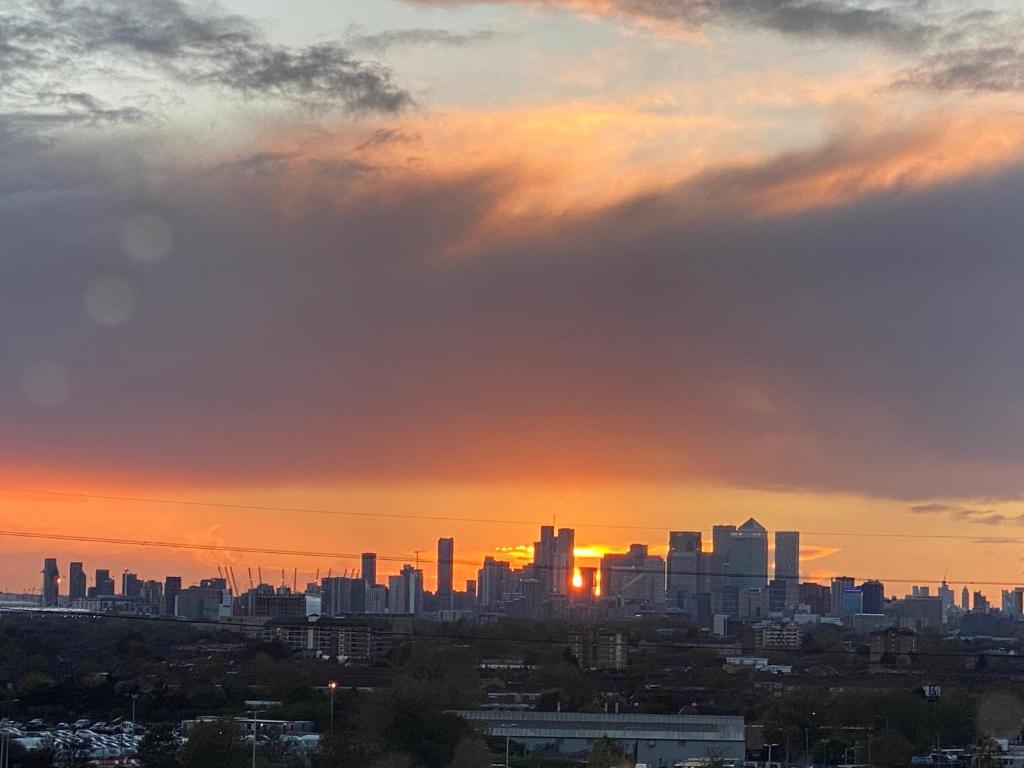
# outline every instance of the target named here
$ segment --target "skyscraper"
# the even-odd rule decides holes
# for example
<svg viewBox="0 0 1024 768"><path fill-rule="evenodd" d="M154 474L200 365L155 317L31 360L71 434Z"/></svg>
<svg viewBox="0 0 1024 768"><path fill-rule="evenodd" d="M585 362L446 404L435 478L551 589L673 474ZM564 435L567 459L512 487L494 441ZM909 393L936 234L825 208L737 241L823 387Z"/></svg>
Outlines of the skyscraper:
<svg viewBox="0 0 1024 768"><path fill-rule="evenodd" d="M136 573L131 572L126 569L122 574L122 582L121 593L125 598L140 599L142 596L142 582Z"/></svg>
<svg viewBox="0 0 1024 768"><path fill-rule="evenodd" d="M87 592L87 581L82 562L71 562L69 569L69 599L73 601L86 598Z"/></svg>
<svg viewBox="0 0 1024 768"><path fill-rule="evenodd" d="M361 571L363 580L370 586L374 586L377 584L376 563L377 555L373 552L363 552L361 558Z"/></svg>
<svg viewBox="0 0 1024 768"><path fill-rule="evenodd" d="M729 534L729 563L726 571L727 577L726 582L728 586L734 587L741 592L748 590L762 590L768 583L768 532L763 525L752 517Z"/></svg>
<svg viewBox="0 0 1024 768"><path fill-rule="evenodd" d="M724 592L725 582L724 574L729 562L730 536L737 530L735 525L715 525L712 531L712 551L708 569L708 588L711 594L711 608L713 613L723 613L725 606Z"/></svg>
<svg viewBox="0 0 1024 768"><path fill-rule="evenodd" d="M541 586L541 594L570 594L574 572L574 530L567 528L559 529L556 536L554 526L542 526L540 539L534 543L533 571Z"/></svg>
<svg viewBox="0 0 1024 768"><path fill-rule="evenodd" d="M177 597L182 590L182 580L180 576L166 576L164 583L164 607L163 611L164 615L173 616L177 614Z"/></svg>
<svg viewBox="0 0 1024 768"><path fill-rule="evenodd" d="M574 574L574 530L569 528L563 528L558 530L556 541L554 578L552 586L554 592L561 594L567 594L571 593Z"/></svg>
<svg viewBox="0 0 1024 768"><path fill-rule="evenodd" d="M93 596L97 597L104 596L113 596L115 592L115 581L111 578L109 569L97 569L95 572L95 584L88 592L89 596Z"/></svg>
<svg viewBox="0 0 1024 768"><path fill-rule="evenodd" d="M439 538L438 542L437 571L437 589L438 607L442 609L452 608L453 602L453 574L454 552L454 538Z"/></svg>
<svg viewBox="0 0 1024 768"><path fill-rule="evenodd" d="M702 552L702 533L693 531L671 531L669 535L669 545L666 560L666 578L665 587L670 605L681 609L696 618L696 595L707 592L704 556Z"/></svg>
<svg viewBox="0 0 1024 768"><path fill-rule="evenodd" d="M775 535L775 579L781 581L785 584L785 609L792 609L799 602L799 572L800 562L799 558L800 536L799 532L793 531L777 531Z"/></svg>
<svg viewBox="0 0 1024 768"><path fill-rule="evenodd" d="M366 604L367 582L361 578L337 577L328 577L321 580L321 608L320 615L329 617L351 614L361 614L366 612Z"/></svg>
<svg viewBox="0 0 1024 768"><path fill-rule="evenodd" d="M961 595L961 610L965 612L969 612L970 608L970 593L968 587L965 585L963 588Z"/></svg>
<svg viewBox="0 0 1024 768"><path fill-rule="evenodd" d="M59 571L56 558L46 558L44 561L44 567L42 573L42 582L41 605L45 607L57 606L59 602Z"/></svg>
<svg viewBox="0 0 1024 768"><path fill-rule="evenodd" d="M478 578L475 586L477 595L477 604L482 607L494 607L501 603L505 594L511 588L511 570L509 562L497 560L491 556L486 556L481 568L478 573Z"/></svg>
<svg viewBox="0 0 1024 768"><path fill-rule="evenodd" d="M863 602L862 609L864 614L882 614L885 601L884 585L879 580L869 580L861 584L860 588L863 595Z"/></svg>
<svg viewBox="0 0 1024 768"><path fill-rule="evenodd" d="M399 574L389 577L388 604L388 612L398 614L421 614L423 609L423 572L406 563Z"/></svg>
<svg viewBox="0 0 1024 768"><path fill-rule="evenodd" d="M831 581L831 600L830 613L834 616L843 616L843 604L844 590L855 589L855 582L854 578L845 576L836 576Z"/></svg>

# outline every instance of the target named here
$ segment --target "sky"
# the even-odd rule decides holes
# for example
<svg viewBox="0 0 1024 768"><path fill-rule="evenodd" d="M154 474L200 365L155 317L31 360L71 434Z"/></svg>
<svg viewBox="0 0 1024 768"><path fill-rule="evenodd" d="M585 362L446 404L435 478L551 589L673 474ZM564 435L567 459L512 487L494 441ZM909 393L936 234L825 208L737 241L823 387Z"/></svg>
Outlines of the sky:
<svg viewBox="0 0 1024 768"><path fill-rule="evenodd" d="M669 529L702 530L754 516L770 530L803 530L803 575L814 580L838 574L889 579L892 594L944 578L989 592L1024 581L1024 306L1023 302L1024 76L1018 5L997 0L348 0L221 0L11 0L0 7L0 552L0 590L35 585L43 555L149 576L214 576L218 565L311 577L358 567L348 555L375 548L385 573L419 556L430 574L438 536L455 536L458 578L471 578L480 559L530 545L540 524L573 525L588 556L642 542L663 553ZM222 551L129 545L128 540L226 547Z"/></svg>

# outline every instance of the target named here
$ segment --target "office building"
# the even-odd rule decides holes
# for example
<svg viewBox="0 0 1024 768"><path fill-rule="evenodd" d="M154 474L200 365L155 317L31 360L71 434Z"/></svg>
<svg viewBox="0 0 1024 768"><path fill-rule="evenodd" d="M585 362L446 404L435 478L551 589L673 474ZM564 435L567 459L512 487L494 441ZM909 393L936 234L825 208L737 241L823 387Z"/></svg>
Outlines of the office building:
<svg viewBox="0 0 1024 768"><path fill-rule="evenodd" d="M491 556L486 556L479 572L476 584L477 604L480 608L491 609L496 608L504 601L506 593L511 592L512 576L510 562L497 560Z"/></svg>
<svg viewBox="0 0 1024 768"><path fill-rule="evenodd" d="M59 585L60 579L58 566L56 558L46 558L44 561L44 567L42 571L42 580L41 603L42 607L56 607L59 603Z"/></svg>
<svg viewBox="0 0 1024 768"><path fill-rule="evenodd" d="M606 599L614 599L621 604L655 607L664 607L665 595L665 562L662 557L649 555L647 544L631 544L627 553L621 554L607 554L603 556L600 564L602 597Z"/></svg>
<svg viewBox="0 0 1024 768"><path fill-rule="evenodd" d="M437 588L438 608L443 609L449 609L453 607L453 593L454 538L439 538L437 548Z"/></svg>
<svg viewBox="0 0 1024 768"><path fill-rule="evenodd" d="M153 616L160 615L164 610L163 584L159 581L155 580L146 580L142 585L141 590L142 610L145 614Z"/></svg>
<svg viewBox="0 0 1024 768"><path fill-rule="evenodd" d="M861 584L860 588L863 598L863 609L861 612L867 614L882 614L885 602L885 598L884 585L879 580L868 580Z"/></svg>
<svg viewBox="0 0 1024 768"><path fill-rule="evenodd" d="M799 599L800 603L807 606L809 613L820 616L828 614L831 609L831 589L829 587L812 582L800 583L800 595Z"/></svg>
<svg viewBox="0 0 1024 768"><path fill-rule="evenodd" d="M962 590L961 597L961 602L960 606L962 611L967 612L970 610L970 595L968 587L965 585Z"/></svg>
<svg viewBox="0 0 1024 768"><path fill-rule="evenodd" d="M335 577L323 578L320 587L321 607L320 616L331 617L366 613L367 582L363 578Z"/></svg>
<svg viewBox="0 0 1024 768"><path fill-rule="evenodd" d="M707 569L708 574L707 581L711 597L712 611L717 614L726 613L734 614L736 607L735 590L730 590L732 594L732 599L727 601L725 597L725 571L729 564L729 550L732 534L737 530L735 525L715 525L712 530L712 551ZM726 602L730 602L732 610L726 610Z"/></svg>
<svg viewBox="0 0 1024 768"><path fill-rule="evenodd" d="M942 602L944 614L945 616L955 604L955 596L953 591L944 579L939 588L939 596Z"/></svg>
<svg viewBox="0 0 1024 768"><path fill-rule="evenodd" d="M199 585L183 589L178 593L176 599L177 615L185 618L197 620L214 620L231 615L231 603L230 594L226 587L226 580L218 579L203 579Z"/></svg>
<svg viewBox="0 0 1024 768"><path fill-rule="evenodd" d="M766 589L768 581L768 537L766 529L754 519L750 518L729 535L728 552L728 562L724 569L723 599L729 602L728 608L733 609L732 601L735 596L736 608L725 612L745 617L755 615L750 613L751 607L755 605L759 607L757 616L767 612L767 602ZM748 595L756 591L757 596Z"/></svg>
<svg viewBox="0 0 1024 768"><path fill-rule="evenodd" d="M547 594L570 595L572 588L572 581L574 573L574 530L567 528L558 529L557 535L553 526L542 526L540 530L540 539L534 543L533 571L536 579L540 582L542 593Z"/></svg>
<svg viewBox="0 0 1024 768"><path fill-rule="evenodd" d="M917 631L921 631L928 628L941 629L943 622L943 616L942 603L940 597L916 597L910 596L894 602L893 606L895 613L899 620L900 627Z"/></svg>
<svg viewBox="0 0 1024 768"><path fill-rule="evenodd" d="M182 579L178 576L167 576L164 581L164 606L163 611L164 615L171 616L177 615L177 597L182 589Z"/></svg>
<svg viewBox="0 0 1024 768"><path fill-rule="evenodd" d="M389 601L389 613L418 615L423 612L423 572L406 563L399 574L389 577L388 597Z"/></svg>
<svg viewBox="0 0 1024 768"><path fill-rule="evenodd" d="M988 613L990 608L989 602L982 592L976 590L973 594L973 613Z"/></svg>
<svg viewBox="0 0 1024 768"><path fill-rule="evenodd" d="M82 562L71 562L69 569L69 598L72 602L86 598L87 594L87 579Z"/></svg>
<svg viewBox="0 0 1024 768"><path fill-rule="evenodd" d="M843 590L840 609L840 616L846 617L864 613L863 602L863 594L860 589L851 587Z"/></svg>
<svg viewBox="0 0 1024 768"><path fill-rule="evenodd" d="M375 552L364 552L361 556L361 571L362 577L367 584L372 586L377 584L376 561L377 557Z"/></svg>
<svg viewBox="0 0 1024 768"><path fill-rule="evenodd" d="M791 531L780 531L775 533L775 569L774 578L785 584L785 609L793 609L799 601L800 537L799 532Z"/></svg>
<svg viewBox="0 0 1024 768"><path fill-rule="evenodd" d="M706 555L702 551L702 533L693 531L674 531L669 533L669 546L666 561L666 572L665 587L670 607L678 608L692 617L696 618L697 595L707 593Z"/></svg>
<svg viewBox="0 0 1024 768"><path fill-rule="evenodd" d="M87 591L89 597L94 597L113 596L115 593L115 583L108 569L97 569L95 572L95 581L94 586Z"/></svg>
<svg viewBox="0 0 1024 768"><path fill-rule="evenodd" d="M136 573L125 570L122 574L121 595L130 599L140 599L142 595L142 582Z"/></svg>
<svg viewBox="0 0 1024 768"><path fill-rule="evenodd" d="M851 589L855 589L855 579L851 577L843 576L832 577L830 590L831 598L831 604L829 613L834 616L843 616L843 597L845 590Z"/></svg>

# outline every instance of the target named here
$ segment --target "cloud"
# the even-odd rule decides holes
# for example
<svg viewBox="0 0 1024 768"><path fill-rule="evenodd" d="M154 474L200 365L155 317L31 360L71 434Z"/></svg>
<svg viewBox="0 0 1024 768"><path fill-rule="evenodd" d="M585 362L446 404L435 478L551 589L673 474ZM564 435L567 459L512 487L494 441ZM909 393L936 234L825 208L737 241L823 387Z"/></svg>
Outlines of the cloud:
<svg viewBox="0 0 1024 768"><path fill-rule="evenodd" d="M871 5L853 0L504 0L532 6L570 9L587 16L622 18L665 32L698 29L710 24L738 24L800 36L874 40L895 47L919 47L938 32L938 28L922 14L923 5L908 0ZM406 0L420 5L449 6L467 5L477 0Z"/></svg>
<svg viewBox="0 0 1024 768"><path fill-rule="evenodd" d="M964 91L1006 93L1024 91L1024 51L1013 45L1002 44L942 52L929 57L907 72L898 80L897 85L945 91Z"/></svg>
<svg viewBox="0 0 1024 768"><path fill-rule="evenodd" d="M909 510L916 514L940 514L955 520L985 525L1002 525L1007 524L1024 525L1024 515L1009 515L989 509L979 509L936 502L912 505Z"/></svg>
<svg viewBox="0 0 1024 768"><path fill-rule="evenodd" d="M955 508L943 503L929 503L925 504L914 505L910 507L910 511L917 514L925 514L942 513L955 511Z"/></svg>
<svg viewBox="0 0 1024 768"><path fill-rule="evenodd" d="M402 46L444 45L460 47L494 39L497 34L492 30L481 29L465 33L457 33L442 29L415 28L391 30L369 34L356 29L351 30L346 39L347 46L354 50L364 50L380 53L390 48Z"/></svg>
<svg viewBox="0 0 1024 768"><path fill-rule="evenodd" d="M1015 161L1017 123L1004 116L832 141L818 150L690 174L661 186L642 174L609 191L620 170L613 155L590 177L577 174L605 145L599 132L574 145L557 139L529 165L508 150L522 134L479 131L477 119L454 116L440 140L418 119L339 128L336 136L316 142L271 140L230 155L165 156L145 137L35 143L0 135L0 227L5 234L5 257L0 263L0 456L6 482L45 472L68 483L209 486L335 482L687 482L834 490L911 498L968 498L1020 491L1024 423L1014 331L1023 320L1016 290L1024 276L1016 248L1024 229L1015 209L1024 181ZM131 307L110 324L93 309L95 285L116 285ZM40 371L60 371L59 398L31 398L23 385ZM148 233L158 234L160 259L137 259L130 254ZM420 140L368 142L380 130L422 136ZM544 131L550 114L528 126L513 118L507 131ZM613 133L629 120L614 118L601 129Z"/></svg>
<svg viewBox="0 0 1024 768"><path fill-rule="evenodd" d="M6 86L4 102L30 118L37 104L58 108L63 97L65 109L56 111L56 117L64 120L135 119L142 110L137 103L112 108L101 105L95 96L69 89L65 83L91 76L115 77L138 85L138 74L162 76L178 87L210 86L252 98L278 99L318 106L339 106L355 111L395 112L412 103L409 95L393 82L390 72L382 66L356 58L340 43L327 42L300 48L269 43L255 25L241 16L199 9L179 0L71 0L59 3L42 0L12 0L0 10L0 82Z"/></svg>

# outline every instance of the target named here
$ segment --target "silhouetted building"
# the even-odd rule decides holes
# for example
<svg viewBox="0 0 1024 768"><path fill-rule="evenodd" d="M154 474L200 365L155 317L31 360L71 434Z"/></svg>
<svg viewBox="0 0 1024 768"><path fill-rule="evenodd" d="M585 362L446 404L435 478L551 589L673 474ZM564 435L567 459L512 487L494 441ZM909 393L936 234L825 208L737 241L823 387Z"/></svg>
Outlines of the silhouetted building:
<svg viewBox="0 0 1024 768"><path fill-rule="evenodd" d="M220 616L229 614L231 603L225 580L221 579L206 579L201 581L199 585L183 589L177 594L177 615L190 619L203 620L217 620Z"/></svg>
<svg viewBox="0 0 1024 768"><path fill-rule="evenodd" d="M453 605L453 592L454 538L439 538L437 552L437 595L439 609L450 609Z"/></svg>
<svg viewBox="0 0 1024 768"><path fill-rule="evenodd" d="M799 600L800 536L799 532L791 531L780 531L775 533L775 569L774 578L785 583L785 609L793 609Z"/></svg>
<svg viewBox="0 0 1024 768"><path fill-rule="evenodd" d="M897 666L909 665L913 654L917 653L917 633L913 630L902 628L891 628L872 633L869 638L870 652L870 663Z"/></svg>
<svg viewBox="0 0 1024 768"><path fill-rule="evenodd" d="M800 603L807 605L811 614L819 615L825 615L829 613L831 606L831 591L829 587L813 582L805 582L800 585L800 595L799 599Z"/></svg>
<svg viewBox="0 0 1024 768"><path fill-rule="evenodd" d="M600 564L602 597L615 599L622 604L641 605L664 608L665 595L665 561L660 557L650 555L646 544L631 544L627 553L619 554L607 554L603 556Z"/></svg>
<svg viewBox="0 0 1024 768"><path fill-rule="evenodd" d="M697 595L709 593L706 569L708 556L702 552L702 534L697 531L671 531L669 535L669 546L666 558L666 572L665 587L669 604L696 618Z"/></svg>
<svg viewBox="0 0 1024 768"><path fill-rule="evenodd" d="M860 589L854 588L847 588L842 591L841 611L840 615L844 617L860 614L865 612L863 606L863 594Z"/></svg>
<svg viewBox="0 0 1024 768"><path fill-rule="evenodd" d="M863 599L862 613L869 614L882 614L885 601L884 585L877 580L867 580L860 587Z"/></svg>
<svg viewBox="0 0 1024 768"><path fill-rule="evenodd" d="M95 582L93 587L87 590L88 597L94 597L113 596L115 593L115 583L108 569L97 569L95 572Z"/></svg>
<svg viewBox="0 0 1024 768"><path fill-rule="evenodd" d="M372 586L377 584L376 561L377 557L375 552L363 552L361 558L361 571L363 579L367 584Z"/></svg>
<svg viewBox="0 0 1024 768"><path fill-rule="evenodd" d="M497 560L491 556L486 556L479 572L476 584L477 604L479 608L494 608L500 605L511 588L512 576L509 562Z"/></svg>
<svg viewBox="0 0 1024 768"><path fill-rule="evenodd" d="M338 577L329 577L322 580L320 587L321 606L320 615L327 617L341 616L352 614L361 614L366 612L366 595L368 587L367 582L360 578Z"/></svg>
<svg viewBox="0 0 1024 768"><path fill-rule="evenodd" d="M967 612L970 610L970 594L967 586L965 585L962 590L961 597L961 604L960 606L962 611Z"/></svg>
<svg viewBox="0 0 1024 768"><path fill-rule="evenodd" d="M130 599L140 599L142 595L142 583L137 574L125 570L122 575L121 595Z"/></svg>
<svg viewBox="0 0 1024 768"><path fill-rule="evenodd" d="M176 602L178 594L182 591L182 579L178 576L166 576L164 583L164 606L163 611L164 615L172 616L176 615L177 611Z"/></svg>
<svg viewBox="0 0 1024 768"><path fill-rule="evenodd" d="M626 669L628 644L623 633L600 628L596 626L570 628L568 639L570 648L580 668L586 670L602 669L619 670Z"/></svg>
<svg viewBox="0 0 1024 768"><path fill-rule="evenodd" d="M540 539L534 543L533 571L536 578L540 582L543 594L569 595L571 591L574 572L574 530L567 528L559 529L556 536L554 526L542 526Z"/></svg>
<svg viewBox="0 0 1024 768"><path fill-rule="evenodd" d="M82 562L71 562L69 569L69 598L72 602L76 600L84 599L87 595L87 579Z"/></svg>
<svg viewBox="0 0 1024 768"><path fill-rule="evenodd" d="M41 604L44 607L53 607L59 605L59 571L56 558L46 558L44 561L44 567L42 571L42 581Z"/></svg>
<svg viewBox="0 0 1024 768"><path fill-rule="evenodd" d="M831 597L831 604L829 613L835 616L843 616L843 595L845 590L855 588L855 578L844 576L837 576L832 578L830 591Z"/></svg>
<svg viewBox="0 0 1024 768"><path fill-rule="evenodd" d="M423 572L406 563L399 574L389 577L388 600L389 600L388 613L419 615L423 610Z"/></svg>
<svg viewBox="0 0 1024 768"><path fill-rule="evenodd" d="M144 612L149 615L160 615L164 609L163 584L155 580L147 580L142 584L141 593L144 606Z"/></svg>
<svg viewBox="0 0 1024 768"><path fill-rule="evenodd" d="M987 613L990 608L989 602L985 596L979 591L975 591L973 595L973 612L978 613Z"/></svg>

